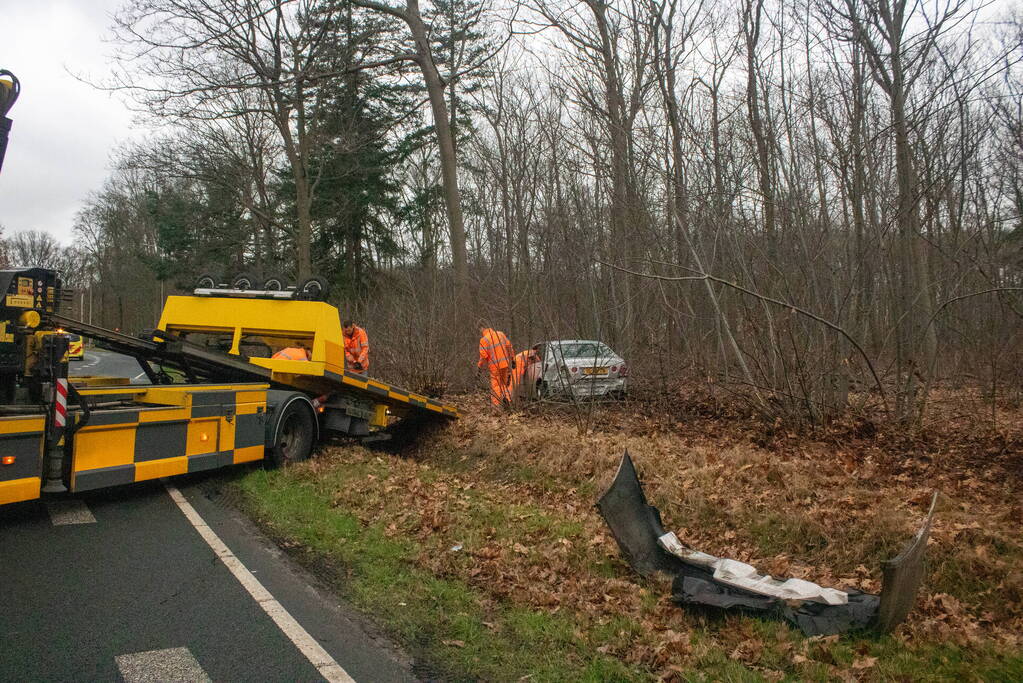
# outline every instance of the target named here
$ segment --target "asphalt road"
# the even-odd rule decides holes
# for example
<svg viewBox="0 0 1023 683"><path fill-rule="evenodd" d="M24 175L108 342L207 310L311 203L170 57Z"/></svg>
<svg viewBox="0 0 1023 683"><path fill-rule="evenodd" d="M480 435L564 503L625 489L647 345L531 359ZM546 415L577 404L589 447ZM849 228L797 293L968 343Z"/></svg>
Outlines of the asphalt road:
<svg viewBox="0 0 1023 683"><path fill-rule="evenodd" d="M325 679L213 550L158 481L82 494L57 501L16 504L0 508L0 680L107 681L211 680L216 681L316 681ZM171 482L239 561L312 638L356 681L413 681L409 661L387 643L371 634L359 617L332 598L239 515L204 493L218 483L217 476L191 475Z"/></svg>
<svg viewBox="0 0 1023 683"><path fill-rule="evenodd" d="M134 358L113 352L99 349L87 348L83 360L72 360L69 364L69 374L73 376L92 375L100 375L122 377L128 377L134 383L147 383L148 381L139 364Z"/></svg>
<svg viewBox="0 0 1023 683"><path fill-rule="evenodd" d="M316 681L320 680L393 681L414 680L410 661L273 545L244 516L218 501L221 484L238 472L233 468L63 497L0 507L0 681ZM106 352L90 352L72 367L73 374L117 374L144 381L134 360ZM176 502L171 494L176 489L183 497Z"/></svg>

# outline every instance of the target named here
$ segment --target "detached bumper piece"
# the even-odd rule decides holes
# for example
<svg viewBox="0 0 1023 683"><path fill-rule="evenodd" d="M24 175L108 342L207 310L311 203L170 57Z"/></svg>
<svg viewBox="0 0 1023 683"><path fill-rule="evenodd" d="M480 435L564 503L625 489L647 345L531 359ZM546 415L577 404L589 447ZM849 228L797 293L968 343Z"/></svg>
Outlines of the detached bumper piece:
<svg viewBox="0 0 1023 683"><path fill-rule="evenodd" d="M854 590L842 591L794 578L779 580L759 572L751 565L685 548L673 532L665 532L658 509L648 504L632 460L626 451L613 483L596 504L630 566L642 576L663 572L673 575L672 600L682 606L736 611L788 621L808 635L828 635L869 628L890 631L905 619L912 607L923 575L924 557L937 497L935 492L926 521L900 554L883 565L883 588L880 597Z"/></svg>

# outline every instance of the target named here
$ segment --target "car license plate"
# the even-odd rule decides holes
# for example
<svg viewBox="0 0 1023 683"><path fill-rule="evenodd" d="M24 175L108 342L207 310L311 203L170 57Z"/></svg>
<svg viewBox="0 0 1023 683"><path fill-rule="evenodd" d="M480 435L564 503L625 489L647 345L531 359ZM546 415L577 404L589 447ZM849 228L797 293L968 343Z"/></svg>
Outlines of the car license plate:
<svg viewBox="0 0 1023 683"><path fill-rule="evenodd" d="M587 375L608 375L608 367L590 367L583 369L583 373Z"/></svg>

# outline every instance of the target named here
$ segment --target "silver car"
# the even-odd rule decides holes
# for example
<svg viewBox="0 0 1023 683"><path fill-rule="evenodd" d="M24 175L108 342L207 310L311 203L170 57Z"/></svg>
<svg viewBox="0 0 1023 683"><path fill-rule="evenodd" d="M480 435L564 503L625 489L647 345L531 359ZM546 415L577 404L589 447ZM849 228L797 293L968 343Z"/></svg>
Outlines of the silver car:
<svg viewBox="0 0 1023 683"><path fill-rule="evenodd" d="M628 367L624 359L601 341L569 339L545 342L534 347L538 351L539 362L532 364L526 371L527 382L523 382L525 391L544 397L556 397L578 399L623 398L627 390Z"/></svg>

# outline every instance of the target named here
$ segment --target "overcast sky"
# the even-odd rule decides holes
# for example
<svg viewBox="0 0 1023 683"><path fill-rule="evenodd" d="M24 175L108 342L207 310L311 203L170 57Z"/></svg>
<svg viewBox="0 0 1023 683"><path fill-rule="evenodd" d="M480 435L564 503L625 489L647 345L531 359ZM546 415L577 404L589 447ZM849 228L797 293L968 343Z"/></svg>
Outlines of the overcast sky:
<svg viewBox="0 0 1023 683"><path fill-rule="evenodd" d="M111 150L131 135L132 115L116 97L75 80L67 71L86 72L92 77L106 78L110 68L107 59L112 47L102 42L110 24L109 15L118 8L123 0L11 0L2 2L4 31L0 44L0 67L11 71L20 79L23 92L9 114L13 122L0 180L0 221L7 235L25 229L40 229L51 233L66 244L72 240L72 220L88 194L100 188L107 173Z"/></svg>

